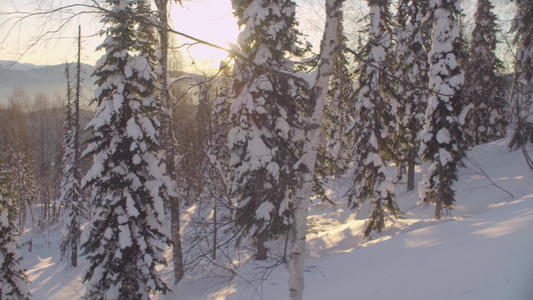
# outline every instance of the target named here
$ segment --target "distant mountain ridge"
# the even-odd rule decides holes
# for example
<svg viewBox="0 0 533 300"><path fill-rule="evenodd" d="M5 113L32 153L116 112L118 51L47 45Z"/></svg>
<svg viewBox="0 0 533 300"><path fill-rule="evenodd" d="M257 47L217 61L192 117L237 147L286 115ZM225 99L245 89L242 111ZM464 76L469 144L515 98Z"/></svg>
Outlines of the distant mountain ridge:
<svg viewBox="0 0 533 300"><path fill-rule="evenodd" d="M39 93L43 93L51 99L55 99L57 95L65 97L67 85L65 71L65 64L55 65L36 65L11 61L0 60L0 105L7 104L9 98L17 87L19 87L24 90L31 100ZM95 87L91 75L94 71L94 67L83 63L81 66L82 92L84 98L91 98ZM71 64L70 70L71 74L71 80L75 79L75 64Z"/></svg>

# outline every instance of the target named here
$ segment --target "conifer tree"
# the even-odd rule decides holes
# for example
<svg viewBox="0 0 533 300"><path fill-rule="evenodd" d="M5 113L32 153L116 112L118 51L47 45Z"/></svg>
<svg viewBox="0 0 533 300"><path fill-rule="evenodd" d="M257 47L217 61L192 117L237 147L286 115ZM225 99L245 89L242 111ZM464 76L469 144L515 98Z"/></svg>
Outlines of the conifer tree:
<svg viewBox="0 0 533 300"><path fill-rule="evenodd" d="M3 161L0 160L0 299L11 299L22 300L30 299L30 294L28 286L28 280L20 264L21 258L17 249L19 245L18 238L13 234L17 231L16 224L16 208L10 196L9 191L8 173L4 171Z"/></svg>
<svg viewBox="0 0 533 300"><path fill-rule="evenodd" d="M515 67L515 75L516 77L513 114L516 118L515 123L515 131L509 146L512 150L518 148L533 140L533 123L531 114L533 110L533 24L532 20L533 16L533 2L528 0L516 0L516 15L512 24L512 30L515 34L514 43L517 47Z"/></svg>
<svg viewBox="0 0 533 300"><path fill-rule="evenodd" d="M81 188L81 171L80 164L79 137L80 133L79 116L80 88L80 58L78 58L76 87L74 97L71 96L69 69L67 64L66 72L67 76L67 108L65 124L63 165L64 171L61 186L61 194L59 200L63 208L64 222L60 247L62 258L70 257L70 264L77 267L78 249L79 241L81 233L80 220L86 215L86 209L83 200ZM78 45L80 45L80 36L78 40ZM69 102L73 97L73 103Z"/></svg>
<svg viewBox="0 0 533 300"><path fill-rule="evenodd" d="M494 7L489 0L478 0L475 18L475 27L472 34L472 40L470 46L470 61L465 72L466 103L471 107L470 111L467 117L466 127L473 139L475 145L485 143L504 136L507 123L505 113L506 106L505 91L505 83L503 77L500 73L503 67L503 62L496 56L497 38L497 17L493 12Z"/></svg>
<svg viewBox="0 0 533 300"><path fill-rule="evenodd" d="M355 107L356 113L353 125L353 146L355 153L354 178L348 194L350 207L357 209L366 200L372 200L372 210L368 224L364 231L367 238L372 230L379 232L385 227L385 210L397 217L400 212L395 202L394 187L392 180L384 174L391 154L389 148L392 144L388 126L393 119L392 108L392 88L391 79L392 63L391 49L392 45L391 26L391 16L389 10L389 1L368 0L369 10L368 40L361 52L361 63L358 68L358 88L356 92Z"/></svg>
<svg viewBox="0 0 533 300"><path fill-rule="evenodd" d="M407 191L414 190L414 174L419 144L418 133L422 130L427 102L430 94L427 88L429 81L428 74L429 64L427 58L431 45L430 37L431 29L431 24L425 20L428 12L428 1L401 0L398 7L396 38L396 70L395 77L397 81L396 94L398 104L395 111L396 121L396 127L394 131L396 147L397 173L400 179L406 171L407 175Z"/></svg>
<svg viewBox="0 0 533 300"><path fill-rule="evenodd" d="M269 235L285 232L291 215L289 207L289 190L294 184L294 168L300 147L298 141L298 127L301 122L298 106L301 96L295 83L287 73L293 73L293 65L288 56L297 57L302 55L298 43L297 23L295 17L296 4L291 0L232 0L239 25L245 27L238 38L242 56L248 59L237 58L234 69L234 83L233 90L236 95L231 108L233 126L228 137L231 150L232 178L232 190L237 198L237 223L257 241L257 259L262 260L267 259L267 250L264 244Z"/></svg>
<svg viewBox="0 0 533 300"><path fill-rule="evenodd" d="M160 110L154 70L156 63L154 46L156 42L152 28L146 18L151 10L147 1L107 0L108 9L102 20L107 24L105 41L98 48L106 51L96 66L97 87L93 101L99 105L96 114L88 126L94 134L84 155L93 155L94 164L81 182L84 187L92 187L94 209L91 220L86 226L82 235L82 248L90 266L83 280L88 282L86 293L87 299L148 299L152 292L166 292L168 288L158 275L156 265L166 263L162 252L169 239L162 225L165 215L164 204L167 200L167 184L169 180L163 173L160 158L159 131L160 125L156 115Z"/></svg>
<svg viewBox="0 0 533 300"><path fill-rule="evenodd" d="M435 203L435 218L440 219L443 209L451 209L455 200L455 192L453 188L453 183L457 178L458 165L462 164L462 160L465 155L466 145L463 134L462 123L459 117L463 108L463 102L461 98L461 91L463 86L464 74L460 67L459 62L461 58L461 40L460 29L456 18L460 13L460 1L452 0L430 0L430 7L433 26L432 37L432 48L430 54L429 87L434 93L429 100L425 118L425 123L422 133L422 145L419 152L424 160L432 163L428 173L419 184L419 194L422 202L426 204Z"/></svg>

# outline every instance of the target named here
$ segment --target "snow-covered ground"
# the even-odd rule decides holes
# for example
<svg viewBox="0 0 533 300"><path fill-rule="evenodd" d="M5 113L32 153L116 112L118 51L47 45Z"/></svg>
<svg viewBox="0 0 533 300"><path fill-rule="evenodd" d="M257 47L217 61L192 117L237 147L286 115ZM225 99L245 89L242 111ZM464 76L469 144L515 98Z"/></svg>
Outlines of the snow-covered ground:
<svg viewBox="0 0 533 300"><path fill-rule="evenodd" d="M388 222L388 229L379 234L373 233L371 240L363 241L361 232L368 207L363 207L357 217L348 209L342 198L343 191L341 179L329 182L331 198L337 205L315 202L311 207L308 222L308 237L309 255L306 266L304 299L482 299L533 300L533 173L528 168L520 151L508 152L507 147L508 139L479 146L468 153L469 160L461 171L457 184L456 207L449 216L437 221L433 219L434 208L417 206L418 196L416 192L405 192L403 186L398 188L397 196L400 207L405 213L403 219ZM28 231L21 236L23 264L32 283L30 287L34 299L80 299L84 292L82 281L84 259L80 257L80 267L72 268L59 263L59 232L57 228L46 234ZM211 278L207 279L186 278L167 295L160 295L158 299L288 299L288 269L284 266L277 267L265 281L253 280L261 263L251 262L242 267L238 276L231 280ZM425 170L422 165L417 174L418 181ZM33 252L28 252L30 237L33 243Z"/></svg>

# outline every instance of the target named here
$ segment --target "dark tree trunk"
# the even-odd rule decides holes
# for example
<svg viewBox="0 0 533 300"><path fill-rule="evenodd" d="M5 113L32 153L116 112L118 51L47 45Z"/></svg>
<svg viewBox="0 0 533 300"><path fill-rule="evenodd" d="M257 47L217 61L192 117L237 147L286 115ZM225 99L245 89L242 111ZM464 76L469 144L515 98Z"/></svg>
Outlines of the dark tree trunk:
<svg viewBox="0 0 533 300"><path fill-rule="evenodd" d="M75 239L74 237L71 241L71 264L73 267L77 267L78 255L78 243L79 237L77 234ZM73 224L73 228L78 228L77 222L74 222L77 224Z"/></svg>
<svg viewBox="0 0 533 300"><path fill-rule="evenodd" d="M409 150L409 157L407 175L407 191L411 191L414 190L415 180L415 161L417 153L417 149L414 148Z"/></svg>
<svg viewBox="0 0 533 300"><path fill-rule="evenodd" d="M256 259L259 260L267 260L267 249L265 246L265 244L267 240L268 234L267 230L264 230L257 234L257 252Z"/></svg>
<svg viewBox="0 0 533 300"><path fill-rule="evenodd" d="M439 163L437 167L438 169L439 183L435 205L435 219L439 219L441 218L443 202L444 192L445 187L444 187L443 183L444 181L445 183L443 166Z"/></svg>
<svg viewBox="0 0 533 300"><path fill-rule="evenodd" d="M216 198L214 202L213 217L213 228L214 232L213 239L213 245L212 256L213 260L216 260L217 240L217 225L218 227L217 220L217 201Z"/></svg>
<svg viewBox="0 0 533 300"><path fill-rule="evenodd" d="M180 209L178 200L176 198L172 198L170 203L171 217L171 232L173 244L173 257L174 267L175 283L179 282L184 276L184 270L182 253L182 249L180 227Z"/></svg>

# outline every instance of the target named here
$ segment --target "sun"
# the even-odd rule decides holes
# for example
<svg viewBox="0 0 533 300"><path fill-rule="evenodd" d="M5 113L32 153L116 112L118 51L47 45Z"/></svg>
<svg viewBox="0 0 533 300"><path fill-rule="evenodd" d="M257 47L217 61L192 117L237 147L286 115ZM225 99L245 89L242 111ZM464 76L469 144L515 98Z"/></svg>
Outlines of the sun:
<svg viewBox="0 0 533 300"><path fill-rule="evenodd" d="M228 49L228 42L235 43L239 32L236 18L232 14L231 0L201 0L193 2L185 2L184 6L174 5L171 9L171 20L176 30L205 41ZM218 49L203 45L196 45L188 47L188 46L182 48L186 56L190 56L196 63L200 62L215 66L228 55L226 52ZM191 41L177 35L176 37L180 44L185 43L190 43Z"/></svg>

